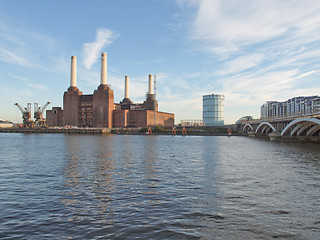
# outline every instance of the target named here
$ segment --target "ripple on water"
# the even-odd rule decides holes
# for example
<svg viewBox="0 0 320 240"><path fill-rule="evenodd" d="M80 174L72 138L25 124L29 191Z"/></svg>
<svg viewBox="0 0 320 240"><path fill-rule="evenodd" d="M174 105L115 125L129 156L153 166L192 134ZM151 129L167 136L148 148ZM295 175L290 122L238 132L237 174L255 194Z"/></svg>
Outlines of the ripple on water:
<svg viewBox="0 0 320 240"><path fill-rule="evenodd" d="M318 145L281 143L275 143L240 137L204 137L128 136L32 135L10 134L0 134L0 151L6 155L0 157L0 238L9 239L204 239L317 239L320 232L320 221L316 213L320 212L320 184L320 150Z"/></svg>

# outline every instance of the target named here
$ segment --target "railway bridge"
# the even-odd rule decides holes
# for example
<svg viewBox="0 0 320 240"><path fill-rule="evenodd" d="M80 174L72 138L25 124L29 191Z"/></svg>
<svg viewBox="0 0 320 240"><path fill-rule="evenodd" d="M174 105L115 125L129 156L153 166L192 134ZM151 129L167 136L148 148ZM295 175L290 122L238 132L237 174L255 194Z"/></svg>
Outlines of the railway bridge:
<svg viewBox="0 0 320 240"><path fill-rule="evenodd" d="M289 117L281 117L264 119L250 120L242 121L238 128L241 132L245 133L249 136L254 137L268 137L272 140L282 139L301 140L320 141L320 114L314 114L310 115L299 116Z"/></svg>

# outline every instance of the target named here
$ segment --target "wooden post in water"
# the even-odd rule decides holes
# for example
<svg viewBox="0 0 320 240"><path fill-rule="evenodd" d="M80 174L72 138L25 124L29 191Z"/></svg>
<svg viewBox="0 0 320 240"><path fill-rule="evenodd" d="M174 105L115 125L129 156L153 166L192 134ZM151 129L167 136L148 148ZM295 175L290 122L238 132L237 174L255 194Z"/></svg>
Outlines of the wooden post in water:
<svg viewBox="0 0 320 240"><path fill-rule="evenodd" d="M186 128L184 126L182 129L182 135L186 135Z"/></svg>

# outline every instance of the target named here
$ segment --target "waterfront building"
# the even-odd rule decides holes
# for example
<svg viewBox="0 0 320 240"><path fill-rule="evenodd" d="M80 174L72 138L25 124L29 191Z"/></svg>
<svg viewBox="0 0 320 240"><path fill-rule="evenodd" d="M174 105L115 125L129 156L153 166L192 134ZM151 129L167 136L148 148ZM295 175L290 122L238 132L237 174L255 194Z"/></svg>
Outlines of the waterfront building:
<svg viewBox="0 0 320 240"><path fill-rule="evenodd" d="M52 110L47 110L46 113L46 124L49 126L57 126L61 127L64 126L63 123L63 109L62 111L61 107L53 107Z"/></svg>
<svg viewBox="0 0 320 240"><path fill-rule="evenodd" d="M203 123L207 126L223 126L224 124L224 102L225 98L224 95L214 94L210 94L212 95L204 95L203 98Z"/></svg>
<svg viewBox="0 0 320 240"><path fill-rule="evenodd" d="M316 114L320 114L320 96L308 96L306 97L302 96L299 97L294 97L284 102L271 101L267 101L266 103L261 106L261 119L267 119L280 118L291 117L304 116Z"/></svg>
<svg viewBox="0 0 320 240"><path fill-rule="evenodd" d="M192 127L201 126L205 126L204 122L202 120L194 119L192 120L181 120L181 126L184 127Z"/></svg>
<svg viewBox="0 0 320 240"><path fill-rule="evenodd" d="M158 103L155 95L153 91L153 75L149 73L149 80L148 91L146 96L146 100L142 103L133 103L129 97L129 77L125 75L124 99L119 103L114 103L114 93L107 81L107 53L101 53L101 73L100 84L93 94L84 94L77 88L77 60L76 56L71 56L71 65L70 86L63 96L63 109L54 106L52 110L47 110L47 122L48 126L64 126L87 127L101 128L124 127L143 127L155 125L170 127L174 127L174 113L158 112Z"/></svg>

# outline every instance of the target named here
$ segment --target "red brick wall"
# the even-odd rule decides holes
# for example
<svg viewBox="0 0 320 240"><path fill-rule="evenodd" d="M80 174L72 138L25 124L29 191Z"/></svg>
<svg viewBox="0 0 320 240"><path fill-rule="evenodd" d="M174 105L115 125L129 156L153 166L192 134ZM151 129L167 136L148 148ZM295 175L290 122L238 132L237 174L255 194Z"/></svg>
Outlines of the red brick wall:
<svg viewBox="0 0 320 240"><path fill-rule="evenodd" d="M113 127L127 127L128 114L129 110L114 110L113 113Z"/></svg>
<svg viewBox="0 0 320 240"><path fill-rule="evenodd" d="M79 103L80 95L82 95L82 94L77 87L69 87L67 91L67 92L64 93L63 100L63 117L64 121L63 125L66 126L66 125L75 126L79 126Z"/></svg>
<svg viewBox="0 0 320 240"><path fill-rule="evenodd" d="M157 125L159 125L167 127L173 127L174 125L174 114L162 112L157 112Z"/></svg>
<svg viewBox="0 0 320 240"><path fill-rule="evenodd" d="M156 120L156 125L158 125L166 127L173 127L174 125L174 114L162 112L157 112L156 115L157 119ZM147 125L150 126L154 125L154 111L149 110L145 110L147 111Z"/></svg>
<svg viewBox="0 0 320 240"><path fill-rule="evenodd" d="M133 127L142 127L147 126L147 119L146 110L130 110L128 114L128 126Z"/></svg>
<svg viewBox="0 0 320 240"><path fill-rule="evenodd" d="M150 126L154 125L154 111L150 110L130 110L128 113L128 118L127 125L131 127L143 127ZM162 126L169 127L173 127L174 125L174 114L161 112L157 112L157 119L156 124Z"/></svg>
<svg viewBox="0 0 320 240"><path fill-rule="evenodd" d="M63 109L62 111L61 107L53 107L52 110L47 110L46 113L46 122L47 126L63 126Z"/></svg>
<svg viewBox="0 0 320 240"><path fill-rule="evenodd" d="M94 91L93 98L93 127L106 128L111 128L113 124L112 123L112 113L114 109L114 94L112 89L111 89L106 85L100 85L97 90Z"/></svg>

